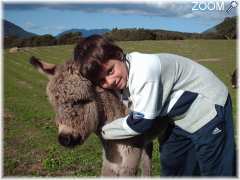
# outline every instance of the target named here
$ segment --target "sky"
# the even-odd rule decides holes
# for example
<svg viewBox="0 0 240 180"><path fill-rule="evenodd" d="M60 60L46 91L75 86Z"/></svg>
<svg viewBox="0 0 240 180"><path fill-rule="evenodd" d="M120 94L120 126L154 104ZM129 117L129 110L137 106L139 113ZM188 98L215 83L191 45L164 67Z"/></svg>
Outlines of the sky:
<svg viewBox="0 0 240 180"><path fill-rule="evenodd" d="M194 0L190 1L167 1L97 1L92 2L84 1L73 1L69 3L63 3L63 1L37 1L37 4L32 1L3 1L3 18L23 28L24 30L41 35L46 34L56 35L66 30L75 28L82 29L99 29L104 28L108 29L117 28L119 29L128 28L160 29L173 31L188 32L195 32L200 33L210 28L223 21L227 17L236 16L238 7L233 8L227 13L228 8L237 4L231 4L232 1L223 1L219 0L201 1Z"/></svg>

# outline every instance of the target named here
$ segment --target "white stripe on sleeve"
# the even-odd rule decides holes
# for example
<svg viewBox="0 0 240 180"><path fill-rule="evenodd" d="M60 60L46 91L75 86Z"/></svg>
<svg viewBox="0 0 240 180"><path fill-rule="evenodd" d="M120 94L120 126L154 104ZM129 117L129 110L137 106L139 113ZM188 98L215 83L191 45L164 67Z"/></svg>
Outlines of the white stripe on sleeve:
<svg viewBox="0 0 240 180"><path fill-rule="evenodd" d="M181 90L177 91L171 99L167 110L167 113L169 113L177 101L182 95L184 92L184 90Z"/></svg>

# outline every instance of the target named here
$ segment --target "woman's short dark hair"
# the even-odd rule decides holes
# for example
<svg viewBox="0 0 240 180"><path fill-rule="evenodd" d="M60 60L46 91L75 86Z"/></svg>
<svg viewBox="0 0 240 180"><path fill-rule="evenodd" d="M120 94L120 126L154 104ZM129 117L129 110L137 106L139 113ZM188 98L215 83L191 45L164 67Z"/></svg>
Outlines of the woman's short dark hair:
<svg viewBox="0 0 240 180"><path fill-rule="evenodd" d="M103 36L99 35L93 35L86 38L81 39L76 46L74 50L74 60L79 62L80 64L80 73L95 84L98 84L98 79L99 75L102 70L102 63L104 63L111 59L119 60L120 61L124 61L125 59L125 55L122 49L116 45L115 45L113 41Z"/></svg>

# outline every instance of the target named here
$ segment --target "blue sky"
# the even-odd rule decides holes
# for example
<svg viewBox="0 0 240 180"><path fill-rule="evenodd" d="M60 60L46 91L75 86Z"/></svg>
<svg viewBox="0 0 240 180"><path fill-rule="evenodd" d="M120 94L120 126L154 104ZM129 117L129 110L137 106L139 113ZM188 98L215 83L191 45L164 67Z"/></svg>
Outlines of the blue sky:
<svg viewBox="0 0 240 180"><path fill-rule="evenodd" d="M231 1L218 1L219 3L224 2L223 6L215 1L207 1L204 3L201 1L157 1L135 2L127 3L126 2L108 3L99 1L92 3L87 3L73 2L70 4L59 2L46 1L42 3L38 1L38 3L28 2L27 3L7 2L3 2L3 18L18 25L26 30L40 35L47 34L57 35L62 32L73 28L90 29L94 29L105 28L109 29L116 28L135 28L158 29L186 32L202 32L211 27L221 22L226 17L237 15L234 7L230 13L226 13Z"/></svg>

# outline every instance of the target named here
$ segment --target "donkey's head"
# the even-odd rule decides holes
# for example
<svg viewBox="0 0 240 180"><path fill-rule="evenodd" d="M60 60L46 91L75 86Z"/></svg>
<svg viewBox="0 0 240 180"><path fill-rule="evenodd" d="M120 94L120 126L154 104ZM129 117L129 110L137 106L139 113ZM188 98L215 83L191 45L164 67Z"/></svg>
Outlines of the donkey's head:
<svg viewBox="0 0 240 180"><path fill-rule="evenodd" d="M49 81L47 85L47 93L49 100L53 107L56 113L55 120L58 127L58 139L61 145L68 147L72 147L78 144L82 144L87 138L91 133L96 131L99 124L99 119L98 104L96 98L96 89L92 86L91 82L81 76L79 72L79 64L73 61L69 61L62 65L49 64L38 59L34 57L30 58L30 63L35 67L42 73L48 77Z"/></svg>

